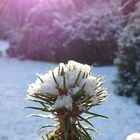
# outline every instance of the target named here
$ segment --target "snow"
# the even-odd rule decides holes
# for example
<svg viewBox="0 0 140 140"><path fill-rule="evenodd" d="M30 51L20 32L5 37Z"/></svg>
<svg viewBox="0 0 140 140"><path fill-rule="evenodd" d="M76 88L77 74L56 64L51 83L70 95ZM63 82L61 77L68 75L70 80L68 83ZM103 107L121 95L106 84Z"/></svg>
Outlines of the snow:
<svg viewBox="0 0 140 140"><path fill-rule="evenodd" d="M5 41L1 40L0 41L0 56L3 55L1 56L6 56L6 49L10 48L9 47L9 43Z"/></svg>
<svg viewBox="0 0 140 140"><path fill-rule="evenodd" d="M35 81L36 77L36 73L45 73L49 70L55 67L58 64L49 63L45 62L33 61L25 60L27 61L20 61L16 59L11 58L1 57L0 60L0 119L0 140L39 140L39 134L35 133L34 130L42 125L50 124L51 121L37 118L27 118L26 116L30 113L35 113L38 111L31 111L28 109L24 109L24 107L33 105L29 101L25 100L27 94L26 90L28 89L27 85ZM110 116L111 118L110 120L97 118L92 121L97 130L101 132L101 136L94 134L96 140L125 140L128 135L134 132L140 131L140 106L136 105L134 100L128 98L122 97L117 96L113 91L114 87L112 82L115 78L117 71L116 67L111 66L109 67L97 67L93 68L93 72L97 75L99 74L104 75L107 82L106 85L110 93L108 100L100 106L96 107L93 111L97 113Z"/></svg>
<svg viewBox="0 0 140 140"><path fill-rule="evenodd" d="M140 133L134 133L130 135L129 135L126 140L140 140Z"/></svg>

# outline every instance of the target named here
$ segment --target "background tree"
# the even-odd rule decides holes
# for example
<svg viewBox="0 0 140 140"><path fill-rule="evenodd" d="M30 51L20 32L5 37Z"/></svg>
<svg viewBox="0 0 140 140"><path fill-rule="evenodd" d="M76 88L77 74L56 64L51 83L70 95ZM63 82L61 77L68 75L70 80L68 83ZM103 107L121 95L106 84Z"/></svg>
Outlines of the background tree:
<svg viewBox="0 0 140 140"><path fill-rule="evenodd" d="M107 1L97 0L93 1L89 0L85 2L84 0L80 1L80 9L78 6L78 1L76 0L63 1L49 0L47 1L43 0L29 10L25 20L25 24L20 30L16 32L18 34L17 38L11 39L12 47L8 51L9 56L23 56L30 59L34 59L52 61L58 62L63 61L63 62L73 59L83 63L94 64L94 63L102 65L108 64L112 64L114 56L114 53L117 49L117 43L116 39L119 32L121 28L121 11L119 11L120 2Z"/></svg>
<svg viewBox="0 0 140 140"><path fill-rule="evenodd" d="M118 41L119 43L119 48L118 57L115 61L118 67L118 80L116 81L117 85L117 92L119 95L132 96L134 95L137 96L137 100L140 105L140 2L137 2L134 13L132 12L130 17L128 23L124 29Z"/></svg>

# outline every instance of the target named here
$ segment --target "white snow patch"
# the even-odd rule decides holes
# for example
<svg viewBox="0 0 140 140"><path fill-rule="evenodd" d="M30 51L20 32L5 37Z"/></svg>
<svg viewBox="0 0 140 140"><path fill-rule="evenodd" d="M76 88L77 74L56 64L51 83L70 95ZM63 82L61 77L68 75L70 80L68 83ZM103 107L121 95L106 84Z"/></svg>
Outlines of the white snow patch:
<svg viewBox="0 0 140 140"><path fill-rule="evenodd" d="M134 133L130 135L129 135L126 140L140 140L140 133Z"/></svg>
<svg viewBox="0 0 140 140"><path fill-rule="evenodd" d="M0 41L0 56L4 56L5 58L6 54L6 51L9 47L10 45L7 41L1 40Z"/></svg>

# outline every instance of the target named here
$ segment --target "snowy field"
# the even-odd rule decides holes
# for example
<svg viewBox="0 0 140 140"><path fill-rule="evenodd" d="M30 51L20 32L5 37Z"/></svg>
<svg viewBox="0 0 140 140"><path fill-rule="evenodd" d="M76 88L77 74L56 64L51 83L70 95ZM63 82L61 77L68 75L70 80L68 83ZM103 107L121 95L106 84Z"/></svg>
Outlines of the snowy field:
<svg viewBox="0 0 140 140"><path fill-rule="evenodd" d="M37 128L48 123L50 121L40 119L32 118L28 118L26 117L31 111L23 108L32 104L25 100L26 95L27 85L33 82L36 78L35 73L46 73L50 69L55 68L56 64L34 61L24 60L26 61L20 61L16 59L10 58L0 57L0 140L39 140L39 134L37 134L33 131ZM92 69L95 74L100 74L105 75L106 82L106 87L109 89L110 95L107 101L100 106L93 110L96 114L97 113L110 116L112 118L111 120L96 118L93 123L98 131L103 134L99 136L95 134L96 140L125 140L126 136L133 132L140 131L140 106L135 105L135 101L124 97L123 98L115 95L113 91L114 87L112 83L115 77L116 73L116 67L100 67Z"/></svg>

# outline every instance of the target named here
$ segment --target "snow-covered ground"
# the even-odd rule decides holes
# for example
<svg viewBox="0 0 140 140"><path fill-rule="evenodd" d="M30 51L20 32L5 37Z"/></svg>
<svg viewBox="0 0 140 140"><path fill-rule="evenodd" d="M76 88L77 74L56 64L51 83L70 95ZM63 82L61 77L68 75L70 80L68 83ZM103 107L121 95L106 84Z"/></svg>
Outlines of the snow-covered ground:
<svg viewBox="0 0 140 140"><path fill-rule="evenodd" d="M28 118L26 117L31 111L23 108L32 104L25 100L27 87L28 84L33 82L36 78L35 73L46 73L50 69L54 68L57 65L55 64L43 62L25 60L27 61L20 61L16 59L13 59L1 57L0 60L0 140L39 140L39 135L33 132L35 129L50 122L51 121L41 119L33 118ZM93 123L98 131L99 131L103 134L100 137L95 134L96 140L125 140L126 136L131 133L136 131L140 131L140 107L135 104L134 100L123 97L116 96L113 91L114 87L112 83L115 77L116 73L116 67L100 67L92 69L95 74L100 74L105 75L106 81L107 81L106 85L110 92L110 95L107 101L93 110L94 112L109 116L113 119L110 120L97 118L93 122Z"/></svg>

